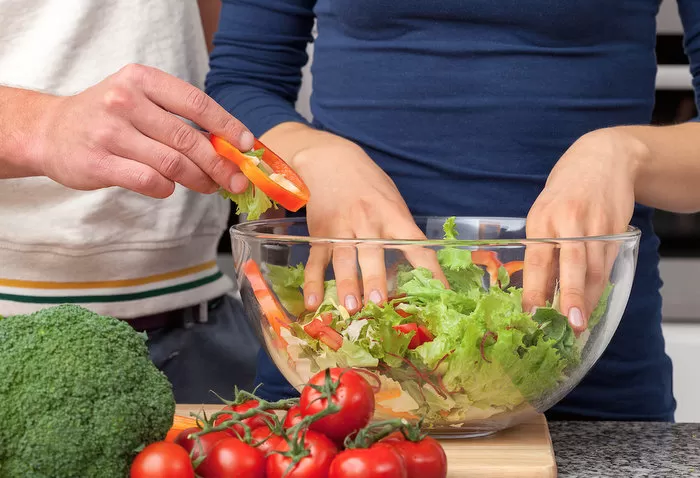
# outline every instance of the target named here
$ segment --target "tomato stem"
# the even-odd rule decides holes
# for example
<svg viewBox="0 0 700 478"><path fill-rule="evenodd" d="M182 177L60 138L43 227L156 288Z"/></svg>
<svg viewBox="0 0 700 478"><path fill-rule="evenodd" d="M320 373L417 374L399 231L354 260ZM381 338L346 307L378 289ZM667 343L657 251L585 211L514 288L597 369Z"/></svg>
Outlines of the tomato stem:
<svg viewBox="0 0 700 478"><path fill-rule="evenodd" d="M393 419L373 423L360 430L355 434L346 438L344 445L347 449L364 448L369 448L375 443L399 430L405 435L404 430L409 427L409 423L404 419Z"/></svg>

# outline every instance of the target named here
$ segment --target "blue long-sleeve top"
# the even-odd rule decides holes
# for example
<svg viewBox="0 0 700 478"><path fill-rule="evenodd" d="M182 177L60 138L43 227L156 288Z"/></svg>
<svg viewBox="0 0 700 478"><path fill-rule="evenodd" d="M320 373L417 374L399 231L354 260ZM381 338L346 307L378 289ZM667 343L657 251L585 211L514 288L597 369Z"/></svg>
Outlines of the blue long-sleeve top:
<svg viewBox="0 0 700 478"><path fill-rule="evenodd" d="M649 124L655 99L655 20L660 0L439 0L225 0L206 85L208 93L259 135L283 121L304 121L294 108L313 25L317 19L318 36L314 43L312 111L314 126L356 141L393 179L413 212L422 215L526 216L554 164L575 140L591 130L622 124ZM651 223L652 209L636 206L633 222L643 233L635 282L626 314L608 350L584 381L551 412L560 416L594 416L600 418L672 419L675 403L672 393L670 360L665 354L660 324L661 306L657 242ZM696 94L700 105L700 0L678 0ZM268 361L258 370L269 386L277 379Z"/></svg>

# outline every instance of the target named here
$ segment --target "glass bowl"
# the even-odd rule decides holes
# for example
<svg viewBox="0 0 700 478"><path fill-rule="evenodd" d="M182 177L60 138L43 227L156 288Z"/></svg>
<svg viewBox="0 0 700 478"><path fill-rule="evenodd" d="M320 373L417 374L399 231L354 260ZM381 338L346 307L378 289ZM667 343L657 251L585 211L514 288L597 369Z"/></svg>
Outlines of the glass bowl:
<svg viewBox="0 0 700 478"><path fill-rule="evenodd" d="M375 420L402 418L421 422L429 433L440 438L482 436L508 428L552 407L580 382L608 346L626 308L636 267L640 232L631 226L622 234L581 238L525 239L525 219L478 217L416 217L416 222L428 240L337 239L309 237L305 217L247 222L231 227L232 247L238 282L246 313L268 354L287 380L299 390L315 373L329 367L352 367L364 374L375 390L376 404ZM383 253L389 300L378 306L370 303L351 315L338 298L332 264L325 269L325 294L321 307L311 312L305 310L302 291L304 268L312 248L329 257L338 251L362 254L363 250ZM560 257L564 258L561 278L575 270L584 285L590 311L589 326L576 334L560 309ZM538 281L547 298L544 305L532 311L522 311L523 273L533 276L533 267L539 271ZM439 263L449 288L421 265Z"/></svg>

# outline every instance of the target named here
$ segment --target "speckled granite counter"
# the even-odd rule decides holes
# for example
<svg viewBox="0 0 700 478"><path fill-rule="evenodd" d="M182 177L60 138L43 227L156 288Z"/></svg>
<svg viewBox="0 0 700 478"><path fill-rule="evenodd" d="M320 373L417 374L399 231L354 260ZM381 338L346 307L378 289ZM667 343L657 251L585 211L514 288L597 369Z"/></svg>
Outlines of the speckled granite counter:
<svg viewBox="0 0 700 478"><path fill-rule="evenodd" d="M549 427L557 462L559 477L613 477L617 478L638 477L664 477L675 478L700 477L700 423L686 424L651 423L597 422L550 422Z"/></svg>

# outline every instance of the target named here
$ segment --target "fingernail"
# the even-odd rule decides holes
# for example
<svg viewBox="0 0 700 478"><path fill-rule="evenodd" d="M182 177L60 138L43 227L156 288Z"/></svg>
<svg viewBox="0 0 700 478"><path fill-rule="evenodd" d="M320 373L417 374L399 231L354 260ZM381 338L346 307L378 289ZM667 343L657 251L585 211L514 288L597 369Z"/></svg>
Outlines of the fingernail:
<svg viewBox="0 0 700 478"><path fill-rule="evenodd" d="M241 173L237 173L231 178L230 185L230 191L235 194L242 193L246 188L248 184L248 180L245 175Z"/></svg>
<svg viewBox="0 0 700 478"><path fill-rule="evenodd" d="M352 295L348 295L345 299L345 307L350 311L357 309L358 303L356 298Z"/></svg>
<svg viewBox="0 0 700 478"><path fill-rule="evenodd" d="M314 294L310 294L307 298L307 306L312 308L317 306L318 301L318 297Z"/></svg>
<svg viewBox="0 0 700 478"><path fill-rule="evenodd" d="M252 133L248 131L244 131L239 137L240 146L243 151L247 151L253 148L254 144L254 137Z"/></svg>
<svg viewBox="0 0 700 478"><path fill-rule="evenodd" d="M570 308L568 318L571 325L575 328L581 328L584 326L584 322L582 313L580 309L576 307Z"/></svg>
<svg viewBox="0 0 700 478"><path fill-rule="evenodd" d="M380 292L376 290L374 290L370 293L369 297L370 301L376 304L380 304L382 301L382 296Z"/></svg>
<svg viewBox="0 0 700 478"><path fill-rule="evenodd" d="M537 306L533 306L530 310L530 314L534 316L538 309L538 307Z"/></svg>

